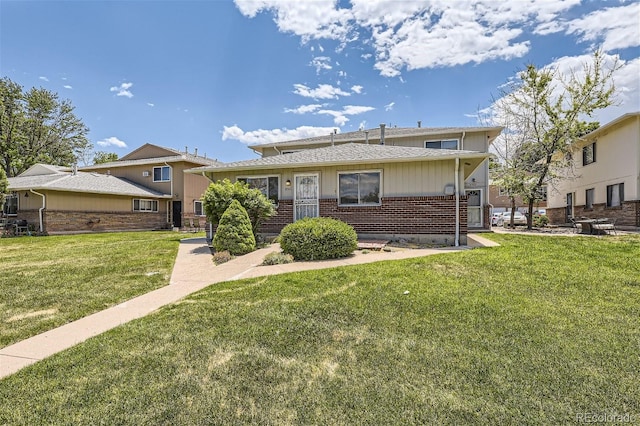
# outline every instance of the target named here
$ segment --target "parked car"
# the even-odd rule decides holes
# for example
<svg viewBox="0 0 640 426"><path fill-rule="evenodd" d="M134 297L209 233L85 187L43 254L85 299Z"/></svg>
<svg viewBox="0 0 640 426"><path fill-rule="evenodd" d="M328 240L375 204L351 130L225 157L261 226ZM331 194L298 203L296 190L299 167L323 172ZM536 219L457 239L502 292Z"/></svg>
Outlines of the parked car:
<svg viewBox="0 0 640 426"><path fill-rule="evenodd" d="M514 225L527 225L527 219L525 215L517 211L516 211L513 217L514 221ZM505 226L510 226L511 222L511 212L506 212L500 217L497 225L507 227Z"/></svg>
<svg viewBox="0 0 640 426"><path fill-rule="evenodd" d="M503 213L504 212L496 212L492 214L491 221L491 226L497 226L500 218L502 217Z"/></svg>

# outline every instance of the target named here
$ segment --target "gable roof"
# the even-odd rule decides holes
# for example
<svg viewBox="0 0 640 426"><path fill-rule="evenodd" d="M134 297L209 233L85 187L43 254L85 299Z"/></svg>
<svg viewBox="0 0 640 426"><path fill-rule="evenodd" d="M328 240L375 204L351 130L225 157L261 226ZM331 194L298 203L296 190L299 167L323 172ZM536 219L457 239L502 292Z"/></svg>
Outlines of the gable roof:
<svg viewBox="0 0 640 426"><path fill-rule="evenodd" d="M219 163L216 159L212 159L197 155L179 151L171 148L163 147L147 143L116 161L80 167L79 170L92 170L107 169L131 166L140 165L162 164L166 163L187 162L199 165L211 165ZM144 156L144 150L155 151L155 156Z"/></svg>
<svg viewBox="0 0 640 426"><path fill-rule="evenodd" d="M490 142L497 137L503 129L502 127L435 127L429 128L425 127L409 128L386 127L385 130L385 140L389 141L394 139L408 137L419 137L432 138L444 135L480 132L489 132ZM370 143L377 144L380 140L381 133L379 127L367 130L368 134L364 131L357 131L333 134L333 144L339 144L353 142L364 142L368 139ZM291 146L323 144L331 144L331 135L320 136L302 139L272 143L248 145L251 148L257 150L273 147L277 148Z"/></svg>
<svg viewBox="0 0 640 426"><path fill-rule="evenodd" d="M32 175L24 173L16 177L8 178L9 184L9 190L14 191L31 190L45 190L102 194L158 198L171 198L171 194L165 194L134 183L126 179L113 176L96 173L78 172L74 174L70 172L58 171L53 170L51 174L44 174Z"/></svg>
<svg viewBox="0 0 640 426"><path fill-rule="evenodd" d="M451 160L456 158L474 160L479 164L492 154L473 151L423 148L383 145L371 145L359 143L348 143L339 145L313 149L309 149L289 154L278 155L230 163L223 163L216 165L201 167L185 170L189 173L234 171L243 171L278 168L291 168L342 165L352 165L381 162L405 162Z"/></svg>
<svg viewBox="0 0 640 426"><path fill-rule="evenodd" d="M627 113L620 116L606 124L602 125L595 130L585 135L580 138L582 140L587 140L597 136L602 133L606 131L614 126L632 118L636 118L640 117L640 112L634 112L630 113Z"/></svg>

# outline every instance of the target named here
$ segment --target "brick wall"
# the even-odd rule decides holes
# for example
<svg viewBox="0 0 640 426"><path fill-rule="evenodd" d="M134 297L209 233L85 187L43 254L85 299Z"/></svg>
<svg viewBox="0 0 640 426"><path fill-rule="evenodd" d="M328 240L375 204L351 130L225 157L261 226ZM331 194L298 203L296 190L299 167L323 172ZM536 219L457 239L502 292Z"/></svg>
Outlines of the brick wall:
<svg viewBox="0 0 640 426"><path fill-rule="evenodd" d="M166 213L155 213L147 212L143 213L99 212L65 211L55 211L43 210L44 232L51 234L82 232L97 232L164 229L168 227L166 220ZM19 213L19 219L25 219L37 229L39 225L38 210L23 211L22 209Z"/></svg>
<svg viewBox="0 0 640 426"><path fill-rule="evenodd" d="M616 219L616 226L640 226L640 201L624 201L620 207L606 207L606 204L594 204L593 209L585 209L584 206L574 206L574 217L605 218ZM566 221L565 212L565 208L556 208L546 210L551 224L564 224Z"/></svg>
<svg viewBox="0 0 640 426"><path fill-rule="evenodd" d="M365 234L420 234L455 235L455 196L428 196L426 197L387 197L382 199L382 206L370 206L344 207L338 206L337 199L320 199L320 216L333 218L341 220L353 226L358 233ZM293 200L280 200L277 215L269 219L261 228L261 232L272 233L279 233L283 227L293 221ZM467 233L467 199L463 195L460 199L460 207L461 235Z"/></svg>

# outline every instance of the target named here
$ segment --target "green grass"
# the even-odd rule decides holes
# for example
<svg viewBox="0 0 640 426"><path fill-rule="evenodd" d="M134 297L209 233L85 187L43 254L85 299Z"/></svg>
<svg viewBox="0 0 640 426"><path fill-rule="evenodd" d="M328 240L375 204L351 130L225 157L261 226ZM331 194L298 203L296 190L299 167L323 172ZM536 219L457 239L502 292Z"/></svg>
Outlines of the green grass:
<svg viewBox="0 0 640 426"><path fill-rule="evenodd" d="M392 262L386 262L218 284L142 319L127 324L27 368L0 382L0 424L90 424L541 424L573 424L581 413L626 414L640 418L640 237L541 237L514 235L490 235L503 246Z"/></svg>
<svg viewBox="0 0 640 426"><path fill-rule="evenodd" d="M168 284L180 239L183 235L170 232L131 232L118 233L64 236L6 238L0 239L0 348L114 305L131 298Z"/></svg>

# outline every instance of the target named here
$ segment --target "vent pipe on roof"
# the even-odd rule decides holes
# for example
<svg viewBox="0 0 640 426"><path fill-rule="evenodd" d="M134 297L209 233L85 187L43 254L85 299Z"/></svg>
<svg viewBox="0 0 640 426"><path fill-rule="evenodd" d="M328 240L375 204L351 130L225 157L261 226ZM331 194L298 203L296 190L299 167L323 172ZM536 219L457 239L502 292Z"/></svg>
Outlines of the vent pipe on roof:
<svg viewBox="0 0 640 426"><path fill-rule="evenodd" d="M365 141L368 146L369 143L369 131L367 130L365 130Z"/></svg>
<svg viewBox="0 0 640 426"><path fill-rule="evenodd" d="M421 128L421 125L422 121L420 120L418 120L417 125L418 123L418 128Z"/></svg>
<svg viewBox="0 0 640 426"><path fill-rule="evenodd" d="M198 154L198 148L196 147L194 152L194 156L197 156Z"/></svg>
<svg viewBox="0 0 640 426"><path fill-rule="evenodd" d="M331 134L330 132L331 146L334 146L334 133L332 132Z"/></svg>
<svg viewBox="0 0 640 426"><path fill-rule="evenodd" d="M188 154L188 146L185 145L185 154Z"/></svg>
<svg viewBox="0 0 640 426"><path fill-rule="evenodd" d="M383 123L381 124L380 125L380 145L385 145L385 129L386 125Z"/></svg>
<svg viewBox="0 0 640 426"><path fill-rule="evenodd" d="M77 167L77 163L74 163L72 169L72 173L73 175L77 175L78 168Z"/></svg>

